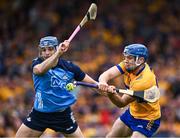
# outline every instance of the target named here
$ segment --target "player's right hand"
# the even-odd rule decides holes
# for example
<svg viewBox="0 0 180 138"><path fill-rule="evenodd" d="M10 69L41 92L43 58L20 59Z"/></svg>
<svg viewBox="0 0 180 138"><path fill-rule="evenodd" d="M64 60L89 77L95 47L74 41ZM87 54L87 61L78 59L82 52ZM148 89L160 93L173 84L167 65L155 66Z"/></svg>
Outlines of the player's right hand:
<svg viewBox="0 0 180 138"><path fill-rule="evenodd" d="M63 53L67 51L70 45L70 42L67 40L63 41L65 42L60 43L57 49L59 53Z"/></svg>

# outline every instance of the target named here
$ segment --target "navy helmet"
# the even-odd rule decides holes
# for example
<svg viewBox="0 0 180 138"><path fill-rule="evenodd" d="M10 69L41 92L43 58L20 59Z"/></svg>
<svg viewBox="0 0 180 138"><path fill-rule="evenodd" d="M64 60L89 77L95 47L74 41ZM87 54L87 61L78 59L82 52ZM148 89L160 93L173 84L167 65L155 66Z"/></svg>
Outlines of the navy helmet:
<svg viewBox="0 0 180 138"><path fill-rule="evenodd" d="M131 55L137 57L144 57L145 60L147 60L148 56L148 49L146 48L147 47L142 44L132 44L127 46L124 48L123 54L124 52L125 56L127 53L127 55Z"/></svg>
<svg viewBox="0 0 180 138"><path fill-rule="evenodd" d="M55 47L55 49L57 45L58 47L58 41L56 37L52 36L47 36L42 38L41 37L39 44L40 49L41 48L48 47Z"/></svg>

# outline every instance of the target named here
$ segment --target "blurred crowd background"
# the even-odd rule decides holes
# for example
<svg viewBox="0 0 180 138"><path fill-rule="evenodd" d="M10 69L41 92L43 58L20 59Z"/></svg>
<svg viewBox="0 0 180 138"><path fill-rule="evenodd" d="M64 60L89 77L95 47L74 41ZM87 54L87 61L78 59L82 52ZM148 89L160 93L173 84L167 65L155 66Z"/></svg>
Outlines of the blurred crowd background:
<svg viewBox="0 0 180 138"><path fill-rule="evenodd" d="M133 43L143 43L148 47L150 55L148 62L154 70L157 76L161 93L161 97L160 101L161 105L162 113L161 125L155 137L180 137L180 45L180 0L107 0L97 1L98 13L96 20L92 22L88 22L82 29L72 42L69 51L63 55L63 57L76 63L86 72L96 80L102 72L106 70L110 67L119 63L122 59L122 53L124 46ZM60 41L67 39L84 16L92 1L77 0L1 0L0 3L0 91L0 137L13 137L22 121L30 111L33 105L34 92L32 80L31 64L33 59L38 56L38 47L39 39L47 35L52 35L57 36ZM110 129L113 123L116 119L124 110L115 106L105 97L100 95L91 89L83 88L79 88L75 90L78 98L77 102L73 107L76 119L83 132L86 137L104 137ZM62 136L48 129L42 137ZM120 88L124 88L121 78L118 78L114 81L110 82Z"/></svg>

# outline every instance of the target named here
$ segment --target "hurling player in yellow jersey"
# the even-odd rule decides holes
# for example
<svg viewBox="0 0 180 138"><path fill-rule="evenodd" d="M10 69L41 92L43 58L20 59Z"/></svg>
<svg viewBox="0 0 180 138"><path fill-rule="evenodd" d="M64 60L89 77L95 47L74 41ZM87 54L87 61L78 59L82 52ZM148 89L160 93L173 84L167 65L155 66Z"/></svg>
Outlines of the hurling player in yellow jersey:
<svg viewBox="0 0 180 138"><path fill-rule="evenodd" d="M143 137L150 137L156 132L160 125L160 119L161 115L159 101L152 103L146 102L142 99L140 99L124 94L121 96L113 91L114 86L108 85L108 81L121 75L125 76L124 77L124 81L126 88L132 90L137 91L141 91L149 88L157 84L156 77L152 70L150 68L146 61L148 57L148 50L145 45L139 44L132 44L125 47L123 54L125 59L117 65L112 67L100 75L99 80L99 88L103 93L103 91L107 93L107 95L111 101L113 103L120 108L129 105L129 107L115 122L111 130L107 135L107 137L125 137L130 136L133 138L138 137L142 138Z"/></svg>

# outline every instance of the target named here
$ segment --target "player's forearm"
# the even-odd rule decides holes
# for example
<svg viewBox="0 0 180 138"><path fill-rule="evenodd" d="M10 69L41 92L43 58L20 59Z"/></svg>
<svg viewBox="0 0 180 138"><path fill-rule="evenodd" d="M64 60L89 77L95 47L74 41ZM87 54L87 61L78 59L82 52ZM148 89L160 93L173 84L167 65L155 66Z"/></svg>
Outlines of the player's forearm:
<svg viewBox="0 0 180 138"><path fill-rule="evenodd" d="M104 72L104 73L100 75L99 80L99 82L103 82L107 83L109 81L110 77L108 73Z"/></svg>
<svg viewBox="0 0 180 138"><path fill-rule="evenodd" d="M42 74L46 72L53 67L57 65L59 57L62 55L62 51L61 53L57 51L53 54L53 55L44 61L42 63L37 65L36 67L35 65L33 72L36 74Z"/></svg>
<svg viewBox="0 0 180 138"><path fill-rule="evenodd" d="M120 108L124 107L125 105L126 107L126 104L123 99L122 99L120 95L116 94L108 94L108 96L112 103L119 107Z"/></svg>
<svg viewBox="0 0 180 138"><path fill-rule="evenodd" d="M104 83L106 83L110 80L120 75L120 73L117 67L115 66L112 67L100 75L99 80L99 82Z"/></svg>
<svg viewBox="0 0 180 138"><path fill-rule="evenodd" d="M97 84L99 83L93 79L88 75L86 74L85 78L82 80L85 82Z"/></svg>

